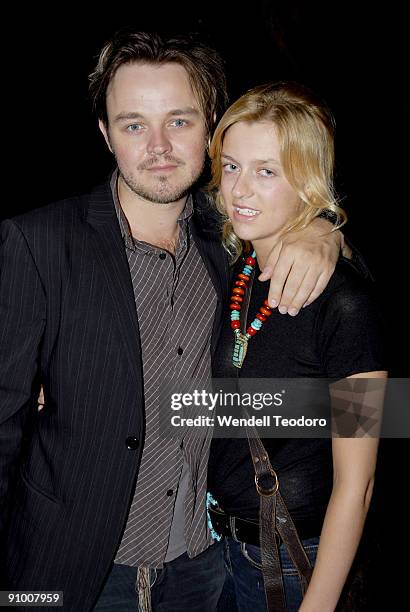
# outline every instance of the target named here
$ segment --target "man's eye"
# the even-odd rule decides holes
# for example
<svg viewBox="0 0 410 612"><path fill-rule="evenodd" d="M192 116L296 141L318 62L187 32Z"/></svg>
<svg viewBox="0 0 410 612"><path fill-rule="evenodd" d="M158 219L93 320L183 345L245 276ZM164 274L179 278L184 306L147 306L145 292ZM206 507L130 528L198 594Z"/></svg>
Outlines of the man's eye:
<svg viewBox="0 0 410 612"><path fill-rule="evenodd" d="M127 127L127 131L131 132L135 132L141 130L142 128L141 124L132 124L128 126Z"/></svg>

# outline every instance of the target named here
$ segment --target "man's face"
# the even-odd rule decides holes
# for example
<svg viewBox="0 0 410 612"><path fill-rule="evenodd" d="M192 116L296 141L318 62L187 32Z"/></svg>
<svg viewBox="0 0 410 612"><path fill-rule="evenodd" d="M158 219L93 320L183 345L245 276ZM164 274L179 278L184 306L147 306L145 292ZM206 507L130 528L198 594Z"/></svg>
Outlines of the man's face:
<svg viewBox="0 0 410 612"><path fill-rule="evenodd" d="M133 63L119 67L107 91L108 129L100 120L100 128L110 149L115 155L121 176L130 190L140 197L151 202L162 204L176 202L185 196L202 172L205 157L206 133L204 118L195 95L191 88L186 70L178 64L170 63L155 65L143 63Z"/></svg>

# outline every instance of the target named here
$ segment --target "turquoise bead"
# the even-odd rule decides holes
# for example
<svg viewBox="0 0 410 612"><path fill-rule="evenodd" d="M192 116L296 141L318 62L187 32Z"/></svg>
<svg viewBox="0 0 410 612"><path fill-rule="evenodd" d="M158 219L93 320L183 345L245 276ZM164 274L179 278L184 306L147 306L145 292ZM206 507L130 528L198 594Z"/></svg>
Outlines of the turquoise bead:
<svg viewBox="0 0 410 612"><path fill-rule="evenodd" d="M254 319L256 320L252 321L251 326L252 327L257 330L259 330L262 326L262 322L258 319Z"/></svg>

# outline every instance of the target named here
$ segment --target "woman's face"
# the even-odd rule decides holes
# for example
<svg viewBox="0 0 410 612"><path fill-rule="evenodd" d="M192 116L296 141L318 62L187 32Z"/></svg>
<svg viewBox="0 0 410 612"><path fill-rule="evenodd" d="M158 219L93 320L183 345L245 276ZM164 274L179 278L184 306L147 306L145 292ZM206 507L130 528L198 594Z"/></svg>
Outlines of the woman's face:
<svg viewBox="0 0 410 612"><path fill-rule="evenodd" d="M285 177L280 162L280 148L274 123L267 121L239 122L233 125L226 131L222 151L222 167L221 192L227 213L232 223L234 231L239 238L251 241L256 249L266 241L272 249L272 242L286 225L291 220L300 212L301 203L298 196Z"/></svg>

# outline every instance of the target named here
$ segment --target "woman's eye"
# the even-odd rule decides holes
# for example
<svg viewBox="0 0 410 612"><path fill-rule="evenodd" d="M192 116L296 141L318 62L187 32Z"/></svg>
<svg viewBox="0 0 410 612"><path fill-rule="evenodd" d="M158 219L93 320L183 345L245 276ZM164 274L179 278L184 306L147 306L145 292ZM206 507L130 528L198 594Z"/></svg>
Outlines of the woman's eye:
<svg viewBox="0 0 410 612"><path fill-rule="evenodd" d="M261 175L267 177L276 176L275 172L272 170L264 168L265 169L261 169L259 172Z"/></svg>
<svg viewBox="0 0 410 612"><path fill-rule="evenodd" d="M225 163L227 164L223 164L223 167L224 171L230 173L235 172L238 170L238 166L232 163Z"/></svg>

